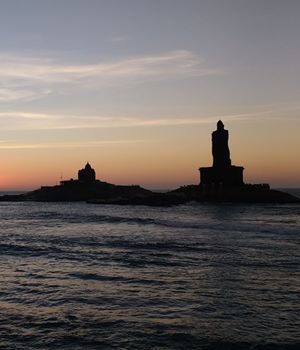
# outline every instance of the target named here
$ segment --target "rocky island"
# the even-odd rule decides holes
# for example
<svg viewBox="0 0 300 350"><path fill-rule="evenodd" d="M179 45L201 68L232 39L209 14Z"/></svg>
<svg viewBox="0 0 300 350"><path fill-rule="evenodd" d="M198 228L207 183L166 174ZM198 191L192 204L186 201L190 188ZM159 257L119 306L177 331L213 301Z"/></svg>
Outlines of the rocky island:
<svg viewBox="0 0 300 350"><path fill-rule="evenodd" d="M270 203L300 203L300 199L287 193L271 189L268 184L245 184L243 178L244 167L232 165L230 157L230 152L228 144L229 132L225 128L221 119L217 124L217 130L212 133L212 147L213 165L210 167L200 167L200 184L181 187L175 190L164 193L156 193L136 185L127 186L121 185L116 185L96 179L96 173L88 162L84 168L78 171L78 178L61 181L59 185L53 186L43 186L39 189L19 195L4 195L0 197L0 201L86 201L90 203L104 204L133 205L142 205L165 206L181 204L191 201L200 202Z"/></svg>
<svg viewBox="0 0 300 350"><path fill-rule="evenodd" d="M0 197L1 200L22 201L86 201L94 199L110 200L114 199L114 200L126 198L126 199L139 197L143 198L152 194L152 192L136 185L126 186L116 185L99 180L96 179L96 173L89 163L87 163L84 168L78 171L78 179L62 180L59 185L51 186L43 186L39 189L18 195L5 195Z"/></svg>

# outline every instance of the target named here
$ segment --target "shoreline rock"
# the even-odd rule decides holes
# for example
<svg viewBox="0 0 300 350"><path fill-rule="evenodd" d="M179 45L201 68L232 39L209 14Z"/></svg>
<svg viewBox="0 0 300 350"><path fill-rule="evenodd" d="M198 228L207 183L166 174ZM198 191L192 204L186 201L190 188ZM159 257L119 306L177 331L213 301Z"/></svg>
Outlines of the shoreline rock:
<svg viewBox="0 0 300 350"><path fill-rule="evenodd" d="M220 190L208 191L201 185L189 185L164 193L158 193L147 190L139 186L119 186L99 181L91 184L84 184L76 182L73 184L44 187L27 193L16 195L4 195L0 197L0 201L20 202L29 201L58 202L71 202L82 201L93 204L114 205L134 205L161 206L163 207L184 204L189 202L208 203L250 203L254 204L265 203L277 204L300 203L300 199L288 193L282 191L270 189L267 187L259 185L247 185L227 187Z"/></svg>

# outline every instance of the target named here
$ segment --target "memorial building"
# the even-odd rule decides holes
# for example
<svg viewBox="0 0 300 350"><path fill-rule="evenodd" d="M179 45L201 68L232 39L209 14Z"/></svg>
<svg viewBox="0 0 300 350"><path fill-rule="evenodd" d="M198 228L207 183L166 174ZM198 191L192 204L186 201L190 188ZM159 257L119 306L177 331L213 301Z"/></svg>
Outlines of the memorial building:
<svg viewBox="0 0 300 350"><path fill-rule="evenodd" d="M78 171L78 181L84 183L91 183L96 181L96 175L95 171L88 162L87 163L84 168Z"/></svg>
<svg viewBox="0 0 300 350"><path fill-rule="evenodd" d="M244 184L243 177L243 172L244 168L241 166L235 166L231 164L230 153L228 144L229 134L228 130L224 129L224 124L220 119L217 124L217 130L212 133L212 147L213 163L212 167L202 167L199 169L200 173L200 185L204 188L213 189L236 186L241 186Z"/></svg>
<svg viewBox="0 0 300 350"><path fill-rule="evenodd" d="M99 180L96 180L96 173L95 171L88 162L87 163L84 168L79 170L78 173L78 179L76 180L73 179L60 181L60 184L65 186L67 185L84 184L82 185L87 184L85 185L96 183L94 182L99 182Z"/></svg>

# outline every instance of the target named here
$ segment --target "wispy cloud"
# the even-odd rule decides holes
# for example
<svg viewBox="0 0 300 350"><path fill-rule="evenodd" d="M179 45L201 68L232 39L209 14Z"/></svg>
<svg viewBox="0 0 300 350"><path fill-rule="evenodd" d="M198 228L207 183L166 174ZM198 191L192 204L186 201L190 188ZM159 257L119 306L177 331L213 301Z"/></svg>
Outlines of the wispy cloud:
<svg viewBox="0 0 300 350"><path fill-rule="evenodd" d="M4 54L0 55L0 101L8 102L20 99L25 100L37 98L47 95L53 90L59 90L60 84L72 84L74 89L74 84L80 88L87 86L101 86L117 82L118 84L145 81L145 79L156 79L161 80L182 77L212 75L221 73L221 71L213 68L208 67L202 58L190 51L184 50L179 50L155 55L129 57L117 60L105 61L98 61L91 63L73 64L69 62L61 62L52 58L26 57Z"/></svg>
<svg viewBox="0 0 300 350"><path fill-rule="evenodd" d="M274 117L274 111L270 110L256 112L226 115L202 116L191 118L184 117L180 118L148 118L126 117L116 117L92 115L73 115L20 112L0 112L0 129L5 130L55 130L109 128L150 127L176 126L185 125L214 124L219 118L225 122L232 121L242 121L246 120L267 118Z"/></svg>
<svg viewBox="0 0 300 350"><path fill-rule="evenodd" d="M64 143L59 142L54 144L55 143L21 143L3 140L0 140L0 149L9 150L9 149L13 150L40 149L51 149L74 148L86 148L98 146L108 145L131 144L150 142L152 140L143 140L134 139L130 140L114 140L94 141L72 142L62 142Z"/></svg>
<svg viewBox="0 0 300 350"><path fill-rule="evenodd" d="M204 67L204 62L201 58L189 51L183 50L179 50L163 54L128 58L109 62L98 62L90 64L84 64L76 65L64 63L60 64L52 59L30 58L17 57L4 55L0 56L0 77L5 78L9 78L38 80L48 82L65 82L72 81L76 79L95 77L102 78L117 78L136 77L155 76L164 77L171 74L180 75L207 75L221 73L218 70Z"/></svg>
<svg viewBox="0 0 300 350"><path fill-rule="evenodd" d="M21 112L0 112L0 118L6 118L15 117L25 119L35 119L33 120L42 119L53 119L54 117L54 115L41 113Z"/></svg>
<svg viewBox="0 0 300 350"><path fill-rule="evenodd" d="M16 86L11 88L7 87L0 87L0 102L8 103L16 101L30 101L47 95L51 93L51 89L39 89L32 86L26 89L18 87L20 86Z"/></svg>

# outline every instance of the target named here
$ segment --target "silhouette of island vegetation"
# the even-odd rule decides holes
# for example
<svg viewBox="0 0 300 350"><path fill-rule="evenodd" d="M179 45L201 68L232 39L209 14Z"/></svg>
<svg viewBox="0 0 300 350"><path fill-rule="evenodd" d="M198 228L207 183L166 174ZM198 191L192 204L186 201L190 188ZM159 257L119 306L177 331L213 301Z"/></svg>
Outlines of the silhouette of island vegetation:
<svg viewBox="0 0 300 350"><path fill-rule="evenodd" d="M0 197L1 201L83 201L98 204L138 205L167 206L181 204L192 201L199 202L266 203L300 203L300 199L287 193L271 189L268 184L245 184L243 178L243 173L244 167L231 165L230 152L228 144L229 132L225 128L221 119L217 124L217 130L212 133L212 147L213 165L210 167L200 167L200 184L184 186L172 191L164 193L156 193L136 185L127 186L112 184L96 179L96 172L88 162L83 169L79 170L77 179L63 180L59 185L53 186L43 186L39 189L19 195L4 195Z"/></svg>

